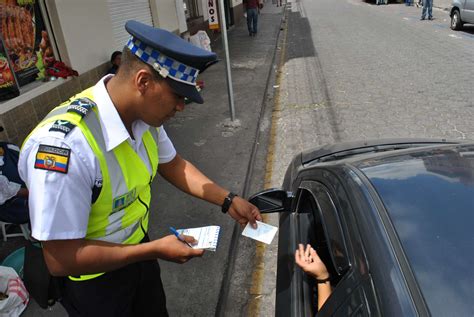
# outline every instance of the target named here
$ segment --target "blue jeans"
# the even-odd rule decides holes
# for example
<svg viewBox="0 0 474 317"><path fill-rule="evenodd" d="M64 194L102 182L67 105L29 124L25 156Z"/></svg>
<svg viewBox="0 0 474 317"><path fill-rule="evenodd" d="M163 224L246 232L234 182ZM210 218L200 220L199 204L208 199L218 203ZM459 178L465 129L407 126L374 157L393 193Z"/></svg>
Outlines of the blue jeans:
<svg viewBox="0 0 474 317"><path fill-rule="evenodd" d="M29 222L29 218L28 199L16 197L6 201L4 205L0 205L0 221L16 224L21 224Z"/></svg>
<svg viewBox="0 0 474 317"><path fill-rule="evenodd" d="M420 17L425 18L427 9L428 11L428 18L432 18L432 12L433 0L423 0L423 3L422 16Z"/></svg>
<svg viewBox="0 0 474 317"><path fill-rule="evenodd" d="M256 33L257 33L258 14L258 13L257 9L247 9L247 23L249 34Z"/></svg>

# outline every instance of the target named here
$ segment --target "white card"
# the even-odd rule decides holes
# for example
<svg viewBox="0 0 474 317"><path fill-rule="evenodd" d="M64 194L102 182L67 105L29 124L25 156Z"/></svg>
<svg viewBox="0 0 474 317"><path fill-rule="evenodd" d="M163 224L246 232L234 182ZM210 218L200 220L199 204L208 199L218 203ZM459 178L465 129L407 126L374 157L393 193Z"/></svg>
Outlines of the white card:
<svg viewBox="0 0 474 317"><path fill-rule="evenodd" d="M278 229L277 227L258 221L256 221L258 226L257 229L255 229L251 227L250 223L247 224L242 233L244 236L269 244L271 243Z"/></svg>

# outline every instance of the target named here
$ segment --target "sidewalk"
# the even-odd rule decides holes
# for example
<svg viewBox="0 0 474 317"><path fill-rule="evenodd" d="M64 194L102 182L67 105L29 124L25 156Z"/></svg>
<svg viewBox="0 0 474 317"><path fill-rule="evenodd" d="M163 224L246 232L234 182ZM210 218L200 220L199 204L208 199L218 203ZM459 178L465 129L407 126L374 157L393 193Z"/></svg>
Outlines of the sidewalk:
<svg viewBox="0 0 474 317"><path fill-rule="evenodd" d="M437 8L442 10L449 11L449 10L451 6L452 1L450 0L433 0L433 7Z"/></svg>
<svg viewBox="0 0 474 317"><path fill-rule="evenodd" d="M228 31L229 50L231 62L236 119L233 123L229 121L230 116L226 82L225 59L221 37L212 43L212 48L222 61L208 70L200 77L205 84L202 94L205 101L203 105L189 104L183 113L178 113L165 127L179 154L194 164L208 176L223 186L239 194L250 194L249 187L256 182L261 183L264 161L258 163L259 167L255 173L249 175L252 152L258 133L269 133L268 126L260 132L258 126L267 86L267 80L271 71L276 42L280 31L281 15L284 7L278 7L267 0L259 16L259 29L256 37L248 37L245 18ZM170 316L215 316L217 306L224 300L221 288L225 279L231 272L225 271L230 265L229 258L233 259L231 249L235 223L228 215L223 215L217 207L188 196L160 179L154 182L150 218L150 238L155 239L169 234L169 226L180 228L214 225L221 225L219 245L216 252L207 252L202 258L194 259L183 265L160 261L164 286L166 291L168 308ZM60 304L56 304L49 310L43 310L32 300L22 316L67 316ZM246 268L235 268L252 272L253 259L249 257ZM255 243L247 243L248 248L255 248ZM228 279L223 285L228 285ZM233 284L240 282L233 280Z"/></svg>

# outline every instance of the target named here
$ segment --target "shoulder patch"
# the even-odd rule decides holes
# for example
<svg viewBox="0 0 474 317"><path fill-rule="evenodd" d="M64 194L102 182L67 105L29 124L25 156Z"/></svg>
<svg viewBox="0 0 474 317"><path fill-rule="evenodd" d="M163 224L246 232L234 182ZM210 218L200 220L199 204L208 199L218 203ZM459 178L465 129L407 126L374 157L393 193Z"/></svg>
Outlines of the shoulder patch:
<svg viewBox="0 0 474 317"><path fill-rule="evenodd" d="M40 143L36 157L34 168L39 169L54 171L62 173L67 174L68 170L68 166L70 155L71 149L41 144Z"/></svg>
<svg viewBox="0 0 474 317"><path fill-rule="evenodd" d="M95 101L94 103L91 99L83 97L85 98L80 98L73 101L71 103L67 108L67 112L73 112L78 114L82 117L84 117L92 108L96 106Z"/></svg>
<svg viewBox="0 0 474 317"><path fill-rule="evenodd" d="M75 126L76 125L70 122L71 121L63 120L56 120L53 124L49 130L50 131L60 132L64 133L64 136L66 136Z"/></svg>

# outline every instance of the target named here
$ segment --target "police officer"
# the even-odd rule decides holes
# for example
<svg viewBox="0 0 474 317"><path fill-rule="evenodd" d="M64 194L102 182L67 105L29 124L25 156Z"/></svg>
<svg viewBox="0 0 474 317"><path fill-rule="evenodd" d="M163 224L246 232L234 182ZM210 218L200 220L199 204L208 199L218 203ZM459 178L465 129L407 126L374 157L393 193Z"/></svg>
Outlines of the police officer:
<svg viewBox="0 0 474 317"><path fill-rule="evenodd" d="M184 110L184 98L203 104L203 100L196 88L197 75L218 60L215 54L196 47L169 32L129 20L124 27L132 36L123 51L121 66L116 76L110 75L104 77L94 86L82 92L52 111L25 140L20 159L20 172L30 191L30 206L33 237L42 241L44 257L49 270L54 276L66 276L62 302L69 314L75 316L167 316L166 303L157 258L182 263L203 254L203 250L196 250L179 241L173 234L150 242L147 235L151 195L150 186L157 172L182 191L217 205L242 225L248 222L254 225L262 217L256 207L213 182L190 163L177 154L162 125L177 112ZM193 237L185 237L187 242L192 243Z"/></svg>
<svg viewBox="0 0 474 317"><path fill-rule="evenodd" d="M28 190L19 175L18 170L19 149L16 145L6 142L0 142L0 221L17 224L27 223L29 219L28 204Z"/></svg>

